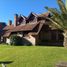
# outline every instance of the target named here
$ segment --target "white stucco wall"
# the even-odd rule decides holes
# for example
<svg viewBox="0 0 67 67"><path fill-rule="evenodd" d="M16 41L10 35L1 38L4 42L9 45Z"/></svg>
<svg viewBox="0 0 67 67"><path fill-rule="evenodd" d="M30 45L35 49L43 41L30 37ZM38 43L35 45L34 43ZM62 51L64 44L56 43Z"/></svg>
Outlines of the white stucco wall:
<svg viewBox="0 0 67 67"><path fill-rule="evenodd" d="M8 37L6 40L7 45L8 44L10 44L10 39Z"/></svg>
<svg viewBox="0 0 67 67"><path fill-rule="evenodd" d="M17 36L22 37L24 36L21 34L17 34Z"/></svg>
<svg viewBox="0 0 67 67"><path fill-rule="evenodd" d="M24 38L28 41L34 46L35 46L36 42L36 41L35 37L34 37L30 35L25 37ZM6 38L6 43L9 44L10 44L10 38ZM23 37L23 35L18 34L17 36Z"/></svg>
<svg viewBox="0 0 67 67"><path fill-rule="evenodd" d="M30 42L30 44L31 42L34 47L36 43L36 41L35 37L34 37L30 35L28 36L30 37L23 37Z"/></svg>

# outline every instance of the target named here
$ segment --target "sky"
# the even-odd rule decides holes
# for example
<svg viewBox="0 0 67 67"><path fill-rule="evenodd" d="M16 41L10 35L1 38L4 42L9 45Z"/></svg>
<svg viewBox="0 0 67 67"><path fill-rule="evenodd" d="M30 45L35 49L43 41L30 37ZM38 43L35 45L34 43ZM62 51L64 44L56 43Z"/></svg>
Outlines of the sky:
<svg viewBox="0 0 67 67"><path fill-rule="evenodd" d="M8 23L8 20L12 20L13 23L14 21L14 15L16 14L21 15L19 14L27 16L32 12L37 13L35 14L40 14L48 11L44 8L46 6L56 8L58 8L57 1L58 0L0 0L0 22L3 22Z"/></svg>

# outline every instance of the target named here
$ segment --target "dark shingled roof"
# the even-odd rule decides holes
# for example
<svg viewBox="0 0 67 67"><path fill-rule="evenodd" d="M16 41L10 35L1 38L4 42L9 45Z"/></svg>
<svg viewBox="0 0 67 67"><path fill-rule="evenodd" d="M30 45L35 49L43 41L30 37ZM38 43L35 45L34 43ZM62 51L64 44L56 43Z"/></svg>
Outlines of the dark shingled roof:
<svg viewBox="0 0 67 67"><path fill-rule="evenodd" d="M6 28L3 29L6 30L8 29L8 31L7 31L4 33L3 37L9 37L11 33L11 32L19 32L19 31L30 31L33 30L39 23L34 23L34 24L26 24L26 25L20 25L15 27L13 26L13 29L12 26L10 26L11 28L9 28L9 26L6 27ZM9 30L10 29L10 30Z"/></svg>
<svg viewBox="0 0 67 67"><path fill-rule="evenodd" d="M32 23L29 24L16 26L13 30L12 28L12 32L21 31L30 31L34 29L37 25L39 23L30 24Z"/></svg>
<svg viewBox="0 0 67 67"><path fill-rule="evenodd" d="M5 27L3 30L7 30L4 35L4 37L8 37L11 33L12 32L25 31L32 31L40 22L35 23L37 22L32 22L34 23L30 23L23 25L22 24L15 27L13 26L15 25L10 25ZM36 16L40 17L45 17L49 15L49 12L45 13L42 14ZM43 24L40 24L39 31L40 29L41 27L42 29Z"/></svg>
<svg viewBox="0 0 67 67"><path fill-rule="evenodd" d="M9 37L11 33L12 32L4 32L6 33L2 36L5 37Z"/></svg>
<svg viewBox="0 0 67 67"><path fill-rule="evenodd" d="M8 25L2 30L10 30L14 29L14 25Z"/></svg>
<svg viewBox="0 0 67 67"><path fill-rule="evenodd" d="M50 12L45 12L47 13L39 14L38 17L48 17L50 14Z"/></svg>
<svg viewBox="0 0 67 67"><path fill-rule="evenodd" d="M40 21L38 31L36 32L30 32L29 35L38 35L42 28L44 24L45 23L41 23Z"/></svg>

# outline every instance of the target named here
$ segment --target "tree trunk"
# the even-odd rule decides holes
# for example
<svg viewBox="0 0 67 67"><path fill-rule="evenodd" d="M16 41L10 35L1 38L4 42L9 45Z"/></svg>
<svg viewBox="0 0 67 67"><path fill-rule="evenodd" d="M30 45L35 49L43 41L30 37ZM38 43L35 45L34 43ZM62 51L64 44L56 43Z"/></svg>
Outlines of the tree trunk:
<svg viewBox="0 0 67 67"><path fill-rule="evenodd" d="M3 63L2 62L2 67L6 67L7 66Z"/></svg>
<svg viewBox="0 0 67 67"><path fill-rule="evenodd" d="M64 31L63 36L64 34L64 38L63 45L65 47L67 47L67 31Z"/></svg>

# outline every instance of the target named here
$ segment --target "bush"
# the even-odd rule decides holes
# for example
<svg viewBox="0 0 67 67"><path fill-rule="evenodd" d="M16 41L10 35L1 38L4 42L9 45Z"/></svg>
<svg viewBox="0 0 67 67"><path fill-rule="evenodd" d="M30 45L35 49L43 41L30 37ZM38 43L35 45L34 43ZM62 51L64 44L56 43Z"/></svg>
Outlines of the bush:
<svg viewBox="0 0 67 67"><path fill-rule="evenodd" d="M22 45L22 38L16 35L12 35L10 38L10 44L13 45L18 45L16 46Z"/></svg>

